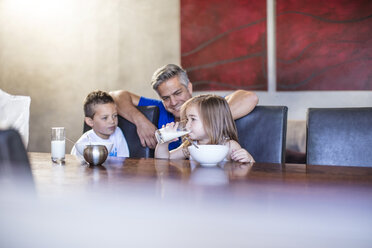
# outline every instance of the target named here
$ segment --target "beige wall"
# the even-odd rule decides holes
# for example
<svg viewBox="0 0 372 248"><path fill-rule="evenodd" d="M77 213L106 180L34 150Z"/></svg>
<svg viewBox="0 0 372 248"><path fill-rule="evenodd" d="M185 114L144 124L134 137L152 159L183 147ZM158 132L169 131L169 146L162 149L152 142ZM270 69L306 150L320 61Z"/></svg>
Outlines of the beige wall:
<svg viewBox="0 0 372 248"><path fill-rule="evenodd" d="M166 63L180 63L179 20L179 2L172 0L148 0L144 1L130 0L36 0L31 1L21 0L0 0L0 88L11 94L31 96L30 135L28 151L50 152L50 127L55 126L66 126L67 137L76 141L82 133L83 116L82 101L89 92L96 89L108 90L127 89L135 93L152 97L156 96L149 85L150 78L155 69ZM72 146L68 143L66 148L68 153Z"/></svg>

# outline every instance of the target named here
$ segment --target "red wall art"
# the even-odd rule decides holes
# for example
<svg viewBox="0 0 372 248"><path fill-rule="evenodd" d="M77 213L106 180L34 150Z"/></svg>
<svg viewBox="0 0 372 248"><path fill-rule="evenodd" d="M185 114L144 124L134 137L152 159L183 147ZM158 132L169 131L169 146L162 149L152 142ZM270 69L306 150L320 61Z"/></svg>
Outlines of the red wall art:
<svg viewBox="0 0 372 248"><path fill-rule="evenodd" d="M310 0L306 1L290 0L277 0L277 15L276 19L277 43L277 90L282 91L327 90L372 90L372 0Z"/></svg>
<svg viewBox="0 0 372 248"><path fill-rule="evenodd" d="M248 89L246 90L267 90L266 65L266 1L259 1L237 0L228 1L220 0L181 0L181 61L182 65L187 71L191 82L195 91Z"/></svg>

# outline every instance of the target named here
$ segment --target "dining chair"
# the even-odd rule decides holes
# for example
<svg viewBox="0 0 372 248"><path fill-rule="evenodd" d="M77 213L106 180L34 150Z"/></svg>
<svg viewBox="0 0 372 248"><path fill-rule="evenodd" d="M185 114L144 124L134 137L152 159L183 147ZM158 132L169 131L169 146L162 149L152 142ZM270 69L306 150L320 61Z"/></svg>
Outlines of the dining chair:
<svg viewBox="0 0 372 248"><path fill-rule="evenodd" d="M34 187L33 178L29 161L27 153L23 142L21 136L17 130L13 129L7 129L5 130L0 130L0 186L3 190L3 188L15 190L19 190L21 192L25 189L27 189L27 192L31 192Z"/></svg>
<svg viewBox="0 0 372 248"><path fill-rule="evenodd" d="M372 107L362 107L360 108L309 108L307 115L307 156L306 158L307 164L318 165L334 165L357 166L368 166L372 167Z"/></svg>
<svg viewBox="0 0 372 248"><path fill-rule="evenodd" d="M0 163L3 164L7 163L12 164L12 163L17 164L24 164L29 166L29 162L26 150L24 146L24 144L20 135L15 129L9 129L5 130L0 130Z"/></svg>
<svg viewBox="0 0 372 248"><path fill-rule="evenodd" d="M118 115L118 126L123 132L129 148L130 157L139 158L154 158L154 150L147 147L142 146L138 135L137 130L135 125L124 118ZM159 115L159 111L158 107L154 106L137 106L137 109L143 114L156 126L157 126ZM84 121L84 132L85 132L91 129Z"/></svg>
<svg viewBox="0 0 372 248"><path fill-rule="evenodd" d="M252 112L235 121L238 133L239 144L248 151L252 155L256 162L279 163L285 163L285 154L287 115L288 108L285 106L256 106Z"/></svg>

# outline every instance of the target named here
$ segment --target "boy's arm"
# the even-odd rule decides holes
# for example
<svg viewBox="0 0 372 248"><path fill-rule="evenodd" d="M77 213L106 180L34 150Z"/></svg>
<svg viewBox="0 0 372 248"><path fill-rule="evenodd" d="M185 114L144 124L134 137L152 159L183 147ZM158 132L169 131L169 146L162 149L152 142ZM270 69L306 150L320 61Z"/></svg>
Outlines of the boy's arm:
<svg viewBox="0 0 372 248"><path fill-rule="evenodd" d="M118 111L119 115L120 115L132 123L136 126L138 135L140 139L142 146L145 147L147 146L152 149L156 147L156 140L154 134L157 128L135 107L139 105L138 104L141 97L137 95L128 91L120 90L116 91L110 92L110 94L113 98L117 106Z"/></svg>
<svg viewBox="0 0 372 248"><path fill-rule="evenodd" d="M234 120L238 119L246 115L252 111L258 103L258 98L256 94L254 92L242 90L238 90L230 94L225 97L230 107L231 112Z"/></svg>

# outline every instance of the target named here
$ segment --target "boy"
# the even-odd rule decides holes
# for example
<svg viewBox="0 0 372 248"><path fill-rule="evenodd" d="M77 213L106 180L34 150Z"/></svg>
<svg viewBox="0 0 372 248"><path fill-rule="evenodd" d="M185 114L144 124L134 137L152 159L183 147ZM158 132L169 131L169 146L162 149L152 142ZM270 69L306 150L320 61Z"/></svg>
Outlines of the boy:
<svg viewBox="0 0 372 248"><path fill-rule="evenodd" d="M84 102L85 123L92 128L92 129L84 133L76 143L85 142L83 143L95 142L93 143L101 142L103 143L108 142L114 143L109 156L116 157L129 157L129 151L127 143L122 130L117 126L118 122L117 111L115 103L112 97L106 92L98 90L89 93ZM83 159L83 157L74 146L71 151L71 154L76 155Z"/></svg>

